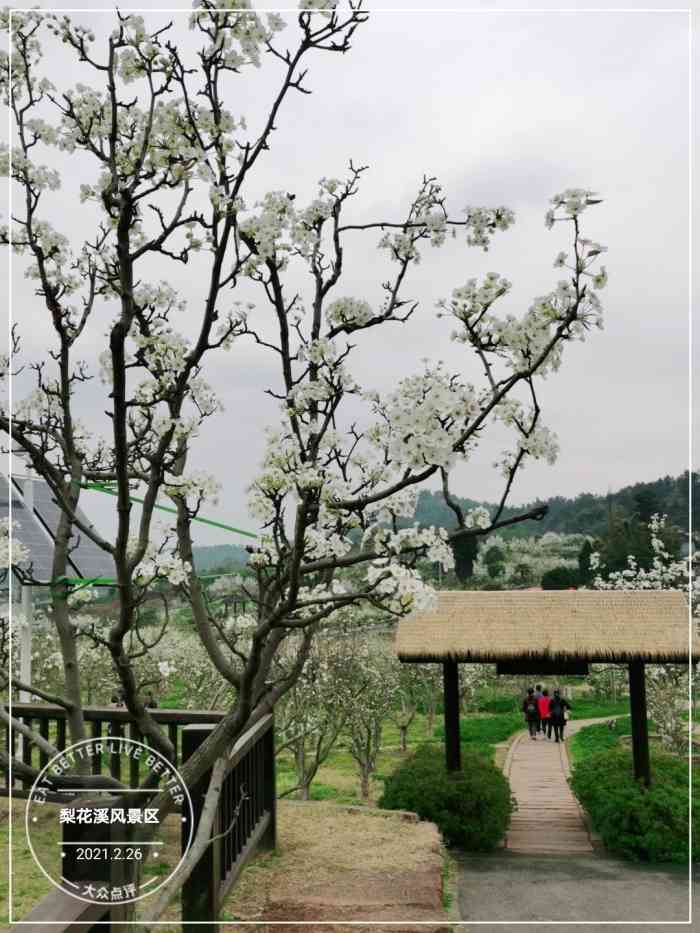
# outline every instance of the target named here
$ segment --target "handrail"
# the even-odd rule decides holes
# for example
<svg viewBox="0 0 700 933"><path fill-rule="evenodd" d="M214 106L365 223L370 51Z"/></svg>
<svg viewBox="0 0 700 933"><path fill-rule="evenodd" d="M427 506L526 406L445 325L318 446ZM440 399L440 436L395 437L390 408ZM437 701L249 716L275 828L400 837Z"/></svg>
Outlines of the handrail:
<svg viewBox="0 0 700 933"><path fill-rule="evenodd" d="M110 905L85 902L58 888L45 895L42 899L23 920L10 926L9 933L44 933L48 923L53 933L76 933L90 929L99 929L92 924L102 921L110 910Z"/></svg>
<svg viewBox="0 0 700 933"><path fill-rule="evenodd" d="M227 714L222 710L212 710L170 709L155 707L148 710L155 722L164 723L184 723L189 724L218 723ZM63 707L53 704L23 703L16 702L12 704L12 715L34 718L65 719L67 715ZM128 723L134 723L132 715L125 707L107 707L89 706L81 710L86 721L112 721ZM9 704L5 703L3 707L9 711Z"/></svg>
<svg viewBox="0 0 700 933"><path fill-rule="evenodd" d="M260 738L272 728L274 719L272 714L267 714L243 733L239 737L231 748L227 755L227 771L233 768L257 742ZM212 722L208 723L194 723L183 726L183 732L188 732L199 729L203 729L216 724Z"/></svg>

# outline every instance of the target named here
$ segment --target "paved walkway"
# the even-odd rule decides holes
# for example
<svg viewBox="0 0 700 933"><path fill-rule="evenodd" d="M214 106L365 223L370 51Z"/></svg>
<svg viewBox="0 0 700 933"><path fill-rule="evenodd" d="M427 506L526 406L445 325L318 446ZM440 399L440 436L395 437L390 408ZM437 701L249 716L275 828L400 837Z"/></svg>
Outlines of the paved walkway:
<svg viewBox="0 0 700 933"><path fill-rule="evenodd" d="M519 805L503 848L487 855L457 855L457 909L465 930L481 933L523 933L523 922L537 929L549 923L557 923L557 933L620 933L620 920L629 924L626 929L673 933L688 924L690 887L687 866L656 866L631 864L592 850L581 811L567 784L569 764L564 745L538 738L534 743L524 731L513 740L503 767ZM569 737L581 728L607 719L569 721L566 728ZM694 918L700 914L697 879L693 885Z"/></svg>
<svg viewBox="0 0 700 933"><path fill-rule="evenodd" d="M504 845L511 852L533 854L591 854L593 849L580 807L567 782L570 772L565 745L538 735L534 742L526 731L518 734L510 747L503 769L510 782L513 794L519 807L513 815ZM582 727L606 720L602 719L573 720L567 724L566 735L572 735Z"/></svg>
<svg viewBox="0 0 700 933"><path fill-rule="evenodd" d="M562 924L551 928L553 933L681 933L689 919L689 882L687 866L654 866L629 863L603 855L524 855L501 850L490 854L459 855L456 873L457 901L459 914L464 926L454 930L472 933L525 933L529 930L547 930L546 923ZM700 912L697 881L694 885L693 930ZM628 926L619 926L620 921L627 921Z"/></svg>

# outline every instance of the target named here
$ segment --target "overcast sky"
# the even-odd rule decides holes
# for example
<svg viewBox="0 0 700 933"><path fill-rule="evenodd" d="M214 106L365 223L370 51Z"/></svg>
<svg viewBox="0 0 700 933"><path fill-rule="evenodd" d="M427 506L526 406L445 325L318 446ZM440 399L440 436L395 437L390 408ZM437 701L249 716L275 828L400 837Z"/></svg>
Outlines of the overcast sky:
<svg viewBox="0 0 700 933"><path fill-rule="evenodd" d="M310 57L307 83L314 95L290 97L247 202L268 189L292 191L304 204L320 176L341 176L349 159L370 166L351 212L356 220L401 219L424 172L439 177L454 217L467 205L511 207L516 213L516 226L496 237L488 254L451 240L443 250L423 249L424 260L412 273L407 292L421 300L421 309L408 324L361 343L355 375L366 386L386 392L427 358L439 359L477 383L481 374L461 348L449 341L450 323L436 318L434 302L470 277L494 270L510 278L514 288L500 309L520 314L561 277L551 264L557 252L570 246L564 224L547 231L542 223L549 196L567 187L593 187L606 201L583 215L586 235L607 245L608 287L602 292L606 329L566 348L563 368L541 385L543 421L558 434L562 450L556 466L532 463L520 476L511 501L607 490L681 471L688 467L689 315L689 103L688 15L676 12L586 12L584 6L569 3L570 12L533 12L532 4L510 2L510 12L499 12L493 3L458 4L449 12L419 12L419 4L384 4L356 34L350 54ZM245 508L245 491L261 458L264 428L277 414L263 389L279 386L279 373L253 346L240 344L212 365L208 377L224 401L226 412L210 422L196 443L191 464L216 474L225 487L215 517L256 530ZM337 294L363 297L376 304L389 268L371 232L346 245L346 274ZM95 219L90 207L78 204L77 189L95 169L91 162L53 157L65 180L52 222L75 238ZM28 357L45 354L50 337L46 311L22 276L17 262L12 301ZM453 472L453 489L460 495L489 500L499 497L502 483L490 464L505 445L502 435L485 444L476 459ZM253 125L263 117L279 70L270 61L258 72L246 71L227 107ZM167 273L197 313L204 279L192 267ZM84 420L104 430L106 402L98 385L82 398ZM87 76L69 67L63 52L50 51L54 82L63 88ZM114 500L87 493L83 506L106 531ZM81 354L93 360L112 314L105 308ZM102 36L113 28L113 14L74 14ZM231 535L208 530L197 536L200 543L233 543ZM184 17L173 16L181 43L192 43ZM283 39L291 45L296 27L292 18Z"/></svg>

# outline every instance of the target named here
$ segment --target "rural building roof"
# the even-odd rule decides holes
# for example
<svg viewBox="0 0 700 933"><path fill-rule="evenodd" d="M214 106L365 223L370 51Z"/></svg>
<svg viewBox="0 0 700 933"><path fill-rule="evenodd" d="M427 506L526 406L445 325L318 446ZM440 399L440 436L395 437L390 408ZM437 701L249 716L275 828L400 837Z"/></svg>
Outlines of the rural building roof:
<svg viewBox="0 0 700 933"><path fill-rule="evenodd" d="M33 481L34 508L30 510L27 506L20 482L14 477L11 484L4 475L0 474L0 518L9 518L11 497L13 520L17 523L12 535L29 550L29 561L14 568L15 575L21 577L30 571L32 579L40 583L47 583L51 581L55 537L61 513L47 482L37 477ZM86 579L115 576L114 562L111 557L82 532L74 528L70 543L67 574ZM75 512L86 525L92 524L79 507Z"/></svg>
<svg viewBox="0 0 700 933"><path fill-rule="evenodd" d="M406 661L494 661L518 658L575 659L622 662L635 658L650 661L688 663L691 631L693 659L700 658L700 640L695 622L691 626L686 596L681 592L667 591L438 591L437 606L432 610L415 612L399 622L395 645L399 659Z"/></svg>

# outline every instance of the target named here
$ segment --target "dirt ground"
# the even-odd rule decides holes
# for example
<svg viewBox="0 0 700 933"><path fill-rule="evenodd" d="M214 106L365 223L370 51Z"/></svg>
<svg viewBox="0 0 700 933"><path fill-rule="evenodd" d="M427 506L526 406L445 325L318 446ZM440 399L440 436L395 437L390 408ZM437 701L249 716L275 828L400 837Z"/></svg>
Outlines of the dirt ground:
<svg viewBox="0 0 700 933"><path fill-rule="evenodd" d="M328 931L328 927L295 926L293 922L340 921L332 928L335 933L381 930L381 926L365 927L362 922L394 921L391 931L438 931L448 922L442 894L443 856L437 827L402 814L317 802L310 803L280 802L278 814L278 852L261 855L247 868L226 905L223 920L258 921L257 930L276 930L271 921L293 921L284 931ZM226 933L234 933L236 926L223 924ZM435 925L418 926L416 921L435 921Z"/></svg>

